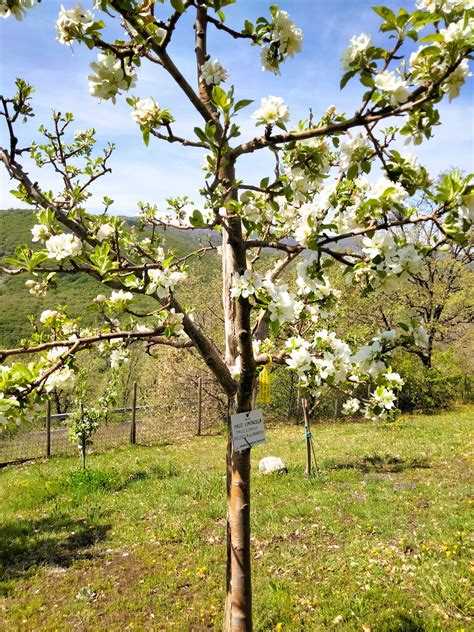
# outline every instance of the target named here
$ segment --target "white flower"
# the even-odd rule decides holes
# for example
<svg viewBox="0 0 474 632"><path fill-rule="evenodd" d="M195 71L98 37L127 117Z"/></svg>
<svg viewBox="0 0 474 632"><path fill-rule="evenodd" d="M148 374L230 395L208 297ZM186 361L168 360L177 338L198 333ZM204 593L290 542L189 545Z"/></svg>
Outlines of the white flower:
<svg viewBox="0 0 474 632"><path fill-rule="evenodd" d="M64 367L59 369L47 377L45 384L45 391L49 393L55 388L59 388L65 390L71 390L74 386L75 379L75 375L69 367Z"/></svg>
<svg viewBox="0 0 474 632"><path fill-rule="evenodd" d="M303 36L302 30L295 25L286 11L278 10L273 19L273 29L271 38L272 42L278 42L280 53L292 57L296 53L301 51Z"/></svg>
<svg viewBox="0 0 474 632"><path fill-rule="evenodd" d="M378 386L372 396L372 399L377 405L389 410L393 408L395 404L396 396L393 391L388 389L383 386Z"/></svg>
<svg viewBox="0 0 474 632"><path fill-rule="evenodd" d="M464 85L465 81L472 74L469 71L469 64L467 59L464 59L455 70L454 72L449 75L449 76L443 84L443 89L448 95L449 101L451 101L455 98L459 96L461 87Z"/></svg>
<svg viewBox="0 0 474 632"><path fill-rule="evenodd" d="M260 108L251 116L259 123L267 125L283 124L289 120L289 111L282 98L269 95L267 98L262 98Z"/></svg>
<svg viewBox="0 0 474 632"><path fill-rule="evenodd" d="M402 79L393 72L384 71L376 76L374 80L375 87L381 91L388 93L390 97L390 101L393 106L397 106L406 101L410 94L407 82Z"/></svg>
<svg viewBox="0 0 474 632"><path fill-rule="evenodd" d="M90 11L86 11L81 3L76 3L70 10L65 10L62 4L58 19L56 22L56 28L58 32L57 38L60 43L65 44L70 44L71 41L75 39L80 39L86 29L93 24L94 16Z"/></svg>
<svg viewBox="0 0 474 632"><path fill-rule="evenodd" d="M54 362L69 350L68 347L63 346L59 346L51 349L47 352L46 356L48 361L50 362Z"/></svg>
<svg viewBox="0 0 474 632"><path fill-rule="evenodd" d="M222 66L218 59L213 60L215 61L209 60L204 63L201 68L201 76L203 81L208 85L217 85L223 82L227 79L229 75L227 70Z"/></svg>
<svg viewBox="0 0 474 632"><path fill-rule="evenodd" d="M474 8L474 0L417 0L417 8L419 9L426 10L432 13L439 11L442 11L447 14L450 14L454 12L460 12Z"/></svg>
<svg viewBox="0 0 474 632"><path fill-rule="evenodd" d="M384 377L390 382L391 382L396 385L401 387L404 383L404 381L401 377L397 372L388 372L383 374Z"/></svg>
<svg viewBox="0 0 474 632"><path fill-rule="evenodd" d="M268 71L272 72L277 75L281 74L280 73L278 65L278 61L275 57L273 52L271 48L264 45L261 50L260 56L262 65L261 67L262 71Z"/></svg>
<svg viewBox="0 0 474 632"><path fill-rule="evenodd" d="M25 286L29 289L29 293L38 298L45 298L47 291L47 283L43 282L38 282L34 280L30 279L25 282Z"/></svg>
<svg viewBox="0 0 474 632"><path fill-rule="evenodd" d="M132 119L140 125L152 128L160 127L165 117L168 121L170 116L163 116L164 113L154 99L149 98L139 100L135 103L133 112L131 114Z"/></svg>
<svg viewBox="0 0 474 632"><path fill-rule="evenodd" d="M6 19L12 15L18 20L21 21L26 13L26 10L34 7L36 3L36 0L0 0L0 16Z"/></svg>
<svg viewBox="0 0 474 632"><path fill-rule="evenodd" d="M106 223L101 225L97 232L96 237L100 242L101 242L107 239L114 234L115 234L115 228L110 224Z"/></svg>
<svg viewBox="0 0 474 632"><path fill-rule="evenodd" d="M345 401L342 406L342 413L345 415L353 414L357 412L358 411L360 406L360 402L356 399L352 398Z"/></svg>
<svg viewBox="0 0 474 632"><path fill-rule="evenodd" d="M360 132L351 138L347 135L340 145L340 165L341 169L347 169L354 163L358 163L365 159L372 148L369 139Z"/></svg>
<svg viewBox="0 0 474 632"><path fill-rule="evenodd" d="M367 199L378 199L383 196L391 201L392 203L399 204L406 198L408 194L401 184L397 182L395 183L384 176L382 176L374 183L370 183L367 193ZM391 191L388 194L387 191Z"/></svg>
<svg viewBox="0 0 474 632"><path fill-rule="evenodd" d="M128 349L122 348L116 348L111 351L110 358L110 364L112 369L118 368L119 366L128 362L129 360L129 353Z"/></svg>
<svg viewBox="0 0 474 632"><path fill-rule="evenodd" d="M371 45L371 37L363 33L358 36L353 36L350 41L349 45L342 55L341 58L342 67L344 71L349 71L353 63L360 60L362 56Z"/></svg>
<svg viewBox="0 0 474 632"><path fill-rule="evenodd" d="M5 397L5 393L0 392L0 414L2 415L7 412L12 408L19 407L20 405L18 400L14 396L9 397Z"/></svg>
<svg viewBox="0 0 474 632"><path fill-rule="evenodd" d="M248 269L241 276L238 272L233 273L232 279L231 298L237 298L241 297L246 298L252 295L256 294L256 290L262 288L262 278Z"/></svg>
<svg viewBox="0 0 474 632"><path fill-rule="evenodd" d="M60 261L68 257L80 255L82 251L82 243L80 239L69 233L62 233L64 234L55 235L49 238L45 245L48 252L48 258Z"/></svg>
<svg viewBox="0 0 474 632"><path fill-rule="evenodd" d="M229 371L233 379L239 379L241 370L241 359L240 355L235 359L235 364L229 365L228 366Z"/></svg>
<svg viewBox="0 0 474 632"><path fill-rule="evenodd" d="M294 54L301 51L303 36L302 32L293 22L286 11L277 10L273 17L270 35L270 43L262 47L261 56L262 70L266 71L270 71L276 74L280 74L279 67L279 63L287 57L293 57Z"/></svg>
<svg viewBox="0 0 474 632"><path fill-rule="evenodd" d="M123 60L118 59L114 54L98 54L98 61L90 63L90 67L93 72L88 76L89 84L89 90L91 95L106 100L111 99L114 104L116 101L116 96L120 90L127 90L135 86L136 80L136 72L130 64Z"/></svg>
<svg viewBox="0 0 474 632"><path fill-rule="evenodd" d="M369 256L369 258L373 259L395 248L395 241L391 234L387 231L378 231L372 238L364 237L363 240L363 246L362 251Z"/></svg>
<svg viewBox="0 0 474 632"><path fill-rule="evenodd" d="M146 294L152 294L155 292L160 299L166 297L170 291L172 292L177 284L183 281L187 278L187 273L176 270L171 270L170 267L162 270L158 269L150 270L148 274L150 280L146 290Z"/></svg>
<svg viewBox="0 0 474 632"><path fill-rule="evenodd" d="M43 241L47 239L50 235L49 229L46 225L42 224L36 224L31 228L32 238L33 242Z"/></svg>
<svg viewBox="0 0 474 632"><path fill-rule="evenodd" d="M59 312L55 310L46 310L41 313L41 314L39 318L40 322L44 324L48 321L51 320L56 320L57 318L62 316L63 315Z"/></svg>
<svg viewBox="0 0 474 632"><path fill-rule="evenodd" d="M268 307L271 322L277 321L281 324L293 321L299 314L303 308L303 304L299 301L296 301L296 297L288 291L286 285L276 286L270 289L270 302Z"/></svg>
<svg viewBox="0 0 474 632"><path fill-rule="evenodd" d="M176 313L175 308L171 308L167 314L167 320L166 324L173 329L174 334L179 335L184 334L184 325L183 327L184 313Z"/></svg>
<svg viewBox="0 0 474 632"><path fill-rule="evenodd" d="M126 292L120 289L120 290L116 291L112 291L109 301L114 304L119 303L127 302L133 300L133 294L130 292Z"/></svg>
<svg viewBox="0 0 474 632"><path fill-rule="evenodd" d="M285 360L290 369L294 370L301 374L310 370L312 362L314 361L314 356L312 356L309 350L309 346L310 345L306 344L299 347L295 348L290 352L290 356Z"/></svg>

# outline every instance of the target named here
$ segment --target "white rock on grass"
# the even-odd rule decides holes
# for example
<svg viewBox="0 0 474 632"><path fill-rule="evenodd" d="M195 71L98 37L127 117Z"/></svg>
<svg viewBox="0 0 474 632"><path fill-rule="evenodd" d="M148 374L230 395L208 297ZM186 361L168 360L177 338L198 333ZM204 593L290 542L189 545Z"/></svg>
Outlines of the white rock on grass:
<svg viewBox="0 0 474 632"><path fill-rule="evenodd" d="M288 472L287 468L281 458L273 456L269 456L262 459L259 463L259 471L264 474L267 474L275 472Z"/></svg>

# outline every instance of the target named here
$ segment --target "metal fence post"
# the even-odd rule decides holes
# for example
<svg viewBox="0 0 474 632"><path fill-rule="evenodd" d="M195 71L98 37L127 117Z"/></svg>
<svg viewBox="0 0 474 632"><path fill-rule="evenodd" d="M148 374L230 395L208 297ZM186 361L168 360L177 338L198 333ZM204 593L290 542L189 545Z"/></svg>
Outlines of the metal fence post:
<svg viewBox="0 0 474 632"><path fill-rule="evenodd" d="M197 436L201 436L202 413L202 378L198 376L198 393L197 391L198 399L198 411L197 432Z"/></svg>
<svg viewBox="0 0 474 632"><path fill-rule="evenodd" d="M130 443L134 445L136 442L136 419L137 397L137 384L136 380L133 384L133 388L132 411L132 415L130 433Z"/></svg>
<svg viewBox="0 0 474 632"><path fill-rule="evenodd" d="M51 402L48 398L47 404L47 408L46 429L46 456L48 459L51 455Z"/></svg>

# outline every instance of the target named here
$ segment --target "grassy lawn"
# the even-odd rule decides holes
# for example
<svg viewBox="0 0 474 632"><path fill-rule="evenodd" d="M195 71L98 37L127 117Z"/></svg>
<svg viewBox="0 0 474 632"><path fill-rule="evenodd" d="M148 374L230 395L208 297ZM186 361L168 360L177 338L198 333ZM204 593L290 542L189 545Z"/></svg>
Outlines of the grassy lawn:
<svg viewBox="0 0 474 632"><path fill-rule="evenodd" d="M315 426L314 433L322 476L307 481L304 477L304 433L302 427L288 426L267 431L267 445L253 449L253 566L255 629L261 631L296 631L355 630L368 632L472 630L469 570L469 515L473 501L469 494L469 438L474 422L474 409L465 407L439 416L407 416L391 427L366 423ZM76 457L7 468L0 473L0 577L1 581L0 630L219 630L225 573L225 522L224 437L201 437L180 444L151 448L134 446L88 457L89 473L82 477ZM257 471L258 460L269 453L283 457L288 466L289 474L263 477Z"/></svg>

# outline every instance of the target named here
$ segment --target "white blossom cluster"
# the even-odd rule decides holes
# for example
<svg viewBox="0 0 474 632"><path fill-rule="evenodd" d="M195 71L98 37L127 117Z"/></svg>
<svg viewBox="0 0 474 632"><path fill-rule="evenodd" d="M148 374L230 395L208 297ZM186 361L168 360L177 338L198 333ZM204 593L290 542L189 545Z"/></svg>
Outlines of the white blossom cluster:
<svg viewBox="0 0 474 632"><path fill-rule="evenodd" d="M127 292L121 289L112 291L109 302L114 305L123 306L127 303L133 300L133 295L131 292Z"/></svg>
<svg viewBox="0 0 474 632"><path fill-rule="evenodd" d="M410 94L408 83L393 71L386 71L386 70L376 75L374 81L375 87L383 93L385 93L392 106L396 107L406 102Z"/></svg>
<svg viewBox="0 0 474 632"><path fill-rule="evenodd" d="M179 270L174 270L170 268L163 269L154 269L148 271L149 281L146 290L147 295L155 293L161 299L165 298L169 293L174 291L176 285L186 280L187 276L187 273Z"/></svg>
<svg viewBox="0 0 474 632"><path fill-rule="evenodd" d="M201 76L203 81L209 86L215 85L219 85L220 83L225 82L229 75L228 71L222 66L218 59L213 60L209 59L202 65L201 70Z"/></svg>
<svg viewBox="0 0 474 632"><path fill-rule="evenodd" d="M171 329L173 334L178 335L176 336L186 337L184 330L183 322L184 318L184 314L176 312L175 308L170 308L172 309L166 311L166 316L165 323L167 327Z"/></svg>
<svg viewBox="0 0 474 632"><path fill-rule="evenodd" d="M48 393L57 388L64 390L71 390L74 388L75 380L75 375L69 366L65 366L51 373L47 378L45 382L44 389Z"/></svg>
<svg viewBox="0 0 474 632"><path fill-rule="evenodd" d="M432 13L439 12L441 11L446 14L451 14L457 12L462 12L474 8L474 0L417 0L417 9L426 10Z"/></svg>
<svg viewBox="0 0 474 632"><path fill-rule="evenodd" d="M36 0L0 0L0 17L7 18L13 15L17 20L21 21L25 15L27 10L32 8L36 5Z"/></svg>
<svg viewBox="0 0 474 632"><path fill-rule="evenodd" d="M11 376L11 367L4 365L0 365L0 427L7 425L10 420L11 416L18 412L18 411L14 409L18 409L20 405L18 399L14 396L4 394L10 384Z"/></svg>
<svg viewBox="0 0 474 632"><path fill-rule="evenodd" d="M102 242L108 239L113 235L115 234L115 229L112 225L108 223L103 223L105 224L101 224L96 234L96 239L101 242Z"/></svg>
<svg viewBox="0 0 474 632"><path fill-rule="evenodd" d="M42 324L52 324L58 320L64 317L64 314L61 313L56 310L51 310L47 309L49 310L44 310L40 315L39 319Z"/></svg>
<svg viewBox="0 0 474 632"><path fill-rule="evenodd" d="M364 237L362 252L367 256L368 266L355 269L355 276L360 279L366 274L371 285L375 288L392 289L411 275L419 272L423 264L422 257L414 245L410 243L398 244L392 234L387 231L379 230L372 238Z"/></svg>
<svg viewBox="0 0 474 632"><path fill-rule="evenodd" d="M332 287L328 277L315 269L316 256L312 256L300 261L297 267L297 275L296 282L298 289L298 294L310 300L314 308L314 301L317 305L317 311L312 313L315 318L330 316L333 312L341 295L340 291Z"/></svg>
<svg viewBox="0 0 474 632"><path fill-rule="evenodd" d="M160 127L164 122L172 120L167 110L162 110L153 98L149 98L139 100L134 104L134 108L131 114L132 119L142 127L150 128L151 129Z"/></svg>
<svg viewBox="0 0 474 632"><path fill-rule="evenodd" d="M367 137L361 133L358 133L351 137L347 135L340 144L339 162L341 169L347 169L354 164L358 165L367 159L372 149L371 143Z"/></svg>
<svg viewBox="0 0 474 632"><path fill-rule="evenodd" d="M106 100L110 99L114 104L116 101L116 97L120 90L126 91L135 86L136 80L136 72L132 66L124 60L118 59L115 55L100 53L97 61L90 64L92 72L88 77L89 83L89 91L92 96Z"/></svg>
<svg viewBox="0 0 474 632"><path fill-rule="evenodd" d="M365 59L366 50L372 45L371 36L363 33L352 37L348 46L343 53L341 57L341 63L344 71L348 71L362 64Z"/></svg>
<svg viewBox="0 0 474 632"><path fill-rule="evenodd" d="M31 228L32 237L32 241L35 242L44 241L50 237L50 232L48 226L41 224L36 224Z"/></svg>
<svg viewBox="0 0 474 632"><path fill-rule="evenodd" d="M269 96L263 99L262 97L260 107L251 117L257 120L257 124L272 125L284 125L289 119L289 112L288 108L281 97Z"/></svg>
<svg viewBox="0 0 474 632"><path fill-rule="evenodd" d="M269 44L262 47L261 56L262 70L279 74L279 64L288 56L292 58L297 53L301 51L303 38L302 30L295 25L286 11L277 10L274 15L272 20Z"/></svg>
<svg viewBox="0 0 474 632"><path fill-rule="evenodd" d="M71 41L81 38L85 30L93 24L94 18L93 14L89 11L85 9L81 3L77 3L70 9L65 9L62 4L56 24L56 28L58 32L57 38L60 43L70 45Z"/></svg>
<svg viewBox="0 0 474 632"><path fill-rule="evenodd" d="M287 284L275 284L268 278L260 275L250 270L246 270L242 275L234 272L233 276L231 294L232 298L237 298L241 297L246 298L253 296L259 301L263 302L267 305L270 321L277 322L281 325L287 322L297 319L303 308L303 303L297 299L296 295L288 290Z"/></svg>
<svg viewBox="0 0 474 632"><path fill-rule="evenodd" d="M446 27L439 30L440 41L431 42L429 46L423 45L411 54L409 61L411 72L410 80L418 87L436 80L447 72L454 59L445 54L445 50L454 46L458 47L469 46L474 33L474 18L465 19L460 18L455 21L450 22ZM442 89L448 96L449 102L460 95L460 91L466 80L470 75L468 59L462 59L456 67L442 83ZM455 13L455 4L445 4L442 8L447 14ZM439 54L434 56L433 51L439 48ZM470 6L464 8L474 8Z"/></svg>
<svg viewBox="0 0 474 632"><path fill-rule="evenodd" d="M128 362L130 354L129 349L124 346L122 338L117 338L112 340L101 342L97 348L102 357L106 358L110 363L111 368L115 369Z"/></svg>
<svg viewBox="0 0 474 632"><path fill-rule="evenodd" d="M36 281L32 279L30 279L25 282L25 285L29 291L29 293L37 298L43 298L46 296L48 287L47 283L43 282Z"/></svg>
<svg viewBox="0 0 474 632"><path fill-rule="evenodd" d="M323 329L315 332L313 339L306 339L298 336L288 339L286 344L287 354L286 363L290 369L297 373L299 385L318 398L328 386L334 386L349 396L341 409L344 414L354 414L359 410L361 403L359 397L355 396L355 391L360 384L367 384L368 379L375 385L369 400L365 400L364 414L369 418L384 418L394 409L396 397L394 390L400 389L404 382L398 373L392 371L387 364L395 341L399 337L395 331L382 332L366 345L362 346L355 352L333 332Z"/></svg>
<svg viewBox="0 0 474 632"><path fill-rule="evenodd" d="M53 259L57 261L61 261L68 257L71 257L80 255L82 251L82 243L80 239L74 235L69 233L61 233L63 234L53 235L46 241L45 245L48 252L48 258Z"/></svg>

